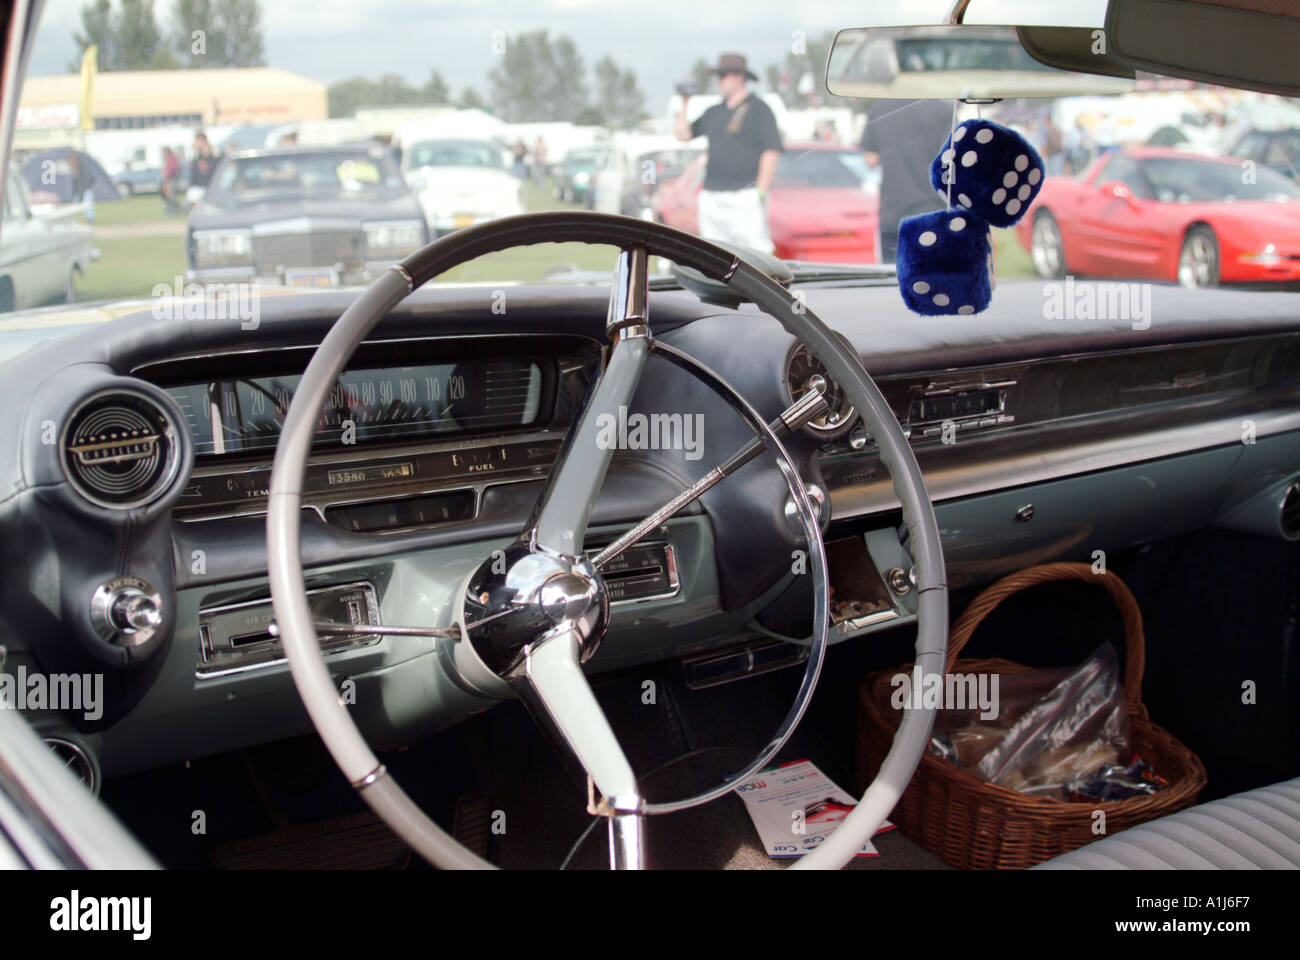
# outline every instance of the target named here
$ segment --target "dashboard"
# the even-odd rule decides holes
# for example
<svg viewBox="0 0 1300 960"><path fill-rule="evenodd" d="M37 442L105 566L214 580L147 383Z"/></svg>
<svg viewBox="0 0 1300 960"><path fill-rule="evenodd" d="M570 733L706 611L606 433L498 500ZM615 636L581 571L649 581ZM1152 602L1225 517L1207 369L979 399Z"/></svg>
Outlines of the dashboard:
<svg viewBox="0 0 1300 960"><path fill-rule="evenodd" d="M109 709L58 734L95 740L104 769L114 773L295 734L305 725L274 631L266 579L265 515L271 463L285 412L317 342L355 294L326 290L268 298L258 332L206 322L160 321L144 311L35 348L7 365L0 391L19 415L0 425L0 543L10 575L0 587L0 626L11 654L68 672L103 669ZM950 586L975 585L1036 561L1082 557L1214 525L1300 540L1300 321L1291 295L1157 289L1151 330L1121 320L1043 324L1041 284L1005 284L988 317L920 320L902 312L893 289L829 284L808 286L807 304L857 349L913 444L941 521ZM424 288L394 310L356 354L321 410L303 484L302 554L314 610L356 628L325 640L330 670L359 684L358 721L377 745L405 743L486 705L440 666L446 648L421 637L378 636L366 627L444 623L468 572L521 531L606 359L605 290L585 287L512 288L510 316L494 314L488 290ZM591 669L607 670L677 658L700 686L797 661L800 652L780 640L806 628L810 594L789 563L801 540L788 524L788 490L772 461L750 464L657 530L607 574L613 603L610 632ZM906 534L869 430L816 361L771 317L703 303L683 292L656 292L650 301L655 335L709 365L770 420L813 385L828 389L832 410L787 441L806 481L824 492L823 524L831 567L835 640L857 642L915 617ZM651 362L627 415L702 417L698 447L631 445L617 452L592 514L586 550L598 550L746 444L752 436L728 402L672 364ZM107 588L158 599L156 621L124 643L118 609L102 599Z"/></svg>

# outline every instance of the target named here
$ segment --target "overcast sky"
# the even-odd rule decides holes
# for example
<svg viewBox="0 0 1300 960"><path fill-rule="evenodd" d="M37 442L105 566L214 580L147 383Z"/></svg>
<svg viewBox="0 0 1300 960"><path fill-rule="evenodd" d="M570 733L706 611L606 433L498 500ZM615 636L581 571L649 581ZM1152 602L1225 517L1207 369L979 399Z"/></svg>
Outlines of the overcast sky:
<svg viewBox="0 0 1300 960"><path fill-rule="evenodd" d="M606 54L636 71L652 114L661 111L675 81L685 78L698 56L713 61L722 50L746 53L753 70L762 77L766 64L781 61L799 32L817 38L824 30L881 23L937 22L952 0L638 0L262 0L264 43L267 64L328 83L351 76L396 73L421 86L436 68L456 93L469 84L488 96L494 33L514 34L541 28L573 37L589 68ZM86 0L47 0L30 69L31 75L63 74L77 53L73 38ZM1022 17L992 22L1024 22L1024 12L1057 5L1059 23L1099 24L1106 0L973 0L967 22L990 22L981 10ZM155 15L168 27L173 0L155 0Z"/></svg>

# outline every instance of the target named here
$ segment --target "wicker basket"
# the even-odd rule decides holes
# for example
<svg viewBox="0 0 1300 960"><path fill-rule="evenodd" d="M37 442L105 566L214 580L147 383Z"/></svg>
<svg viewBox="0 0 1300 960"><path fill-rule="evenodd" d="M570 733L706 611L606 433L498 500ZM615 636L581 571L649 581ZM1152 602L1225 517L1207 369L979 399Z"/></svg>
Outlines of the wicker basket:
<svg viewBox="0 0 1300 960"><path fill-rule="evenodd" d="M1157 793L1118 801L1072 802L1028 796L1010 788L988 783L927 751L891 817L909 837L956 868L1026 868L1099 839L1094 833L1095 811L1104 810L1106 835L1192 805L1206 782L1206 772L1198 757L1167 732L1150 721L1140 698L1145 656L1141 613L1130 591L1115 574L1096 575L1089 564L1059 562L1031 567L1003 578L978 595L951 629L947 672L1005 674L1032 669L1004 659L955 659L982 620L1005 598L1023 589L1050 581L1077 580L1103 587L1119 607L1127 636L1124 684L1134 748L1169 784ZM860 790L866 788L890 748L900 717L891 704L891 676L912 670L912 665L869 675L862 684L857 769Z"/></svg>

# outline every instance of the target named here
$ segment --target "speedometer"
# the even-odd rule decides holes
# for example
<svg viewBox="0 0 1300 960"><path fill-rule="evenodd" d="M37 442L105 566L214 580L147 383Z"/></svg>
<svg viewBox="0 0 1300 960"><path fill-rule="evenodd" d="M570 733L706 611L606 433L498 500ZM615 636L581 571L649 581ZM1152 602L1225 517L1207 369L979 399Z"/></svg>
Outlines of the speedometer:
<svg viewBox="0 0 1300 960"><path fill-rule="evenodd" d="M800 344L792 353L787 363L785 383L790 402L796 401L807 392L810 387L816 386L825 393L828 406L827 413L806 423L806 427L823 435L835 434L848 427L854 419L855 411L844 392L829 376L824 365L809 354L805 347Z"/></svg>
<svg viewBox="0 0 1300 960"><path fill-rule="evenodd" d="M315 439L318 446L333 447L373 441L413 440L532 427L549 416L545 400L545 372L541 363L522 357L345 371L336 381L317 420ZM168 389L186 416L199 455L274 450L300 377L295 375L230 378Z"/></svg>

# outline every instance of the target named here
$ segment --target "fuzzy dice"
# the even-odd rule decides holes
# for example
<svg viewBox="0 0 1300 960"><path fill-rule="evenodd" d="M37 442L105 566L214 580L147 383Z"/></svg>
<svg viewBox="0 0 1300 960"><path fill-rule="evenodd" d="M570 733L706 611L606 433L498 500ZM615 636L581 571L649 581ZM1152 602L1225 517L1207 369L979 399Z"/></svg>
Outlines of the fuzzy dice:
<svg viewBox="0 0 1300 960"><path fill-rule="evenodd" d="M1015 131L991 121L977 119L963 122L957 126L931 164L930 175L931 184L947 202L951 180L951 206L972 211L997 227L1010 227L1021 219L1041 188L1044 172L1043 161L1035 149Z"/></svg>
<svg viewBox="0 0 1300 960"><path fill-rule="evenodd" d="M919 215L903 219L900 224L896 268L900 290L907 306L915 312L927 315L968 315L984 310L990 303L993 283L992 237L987 221L958 208Z"/></svg>

